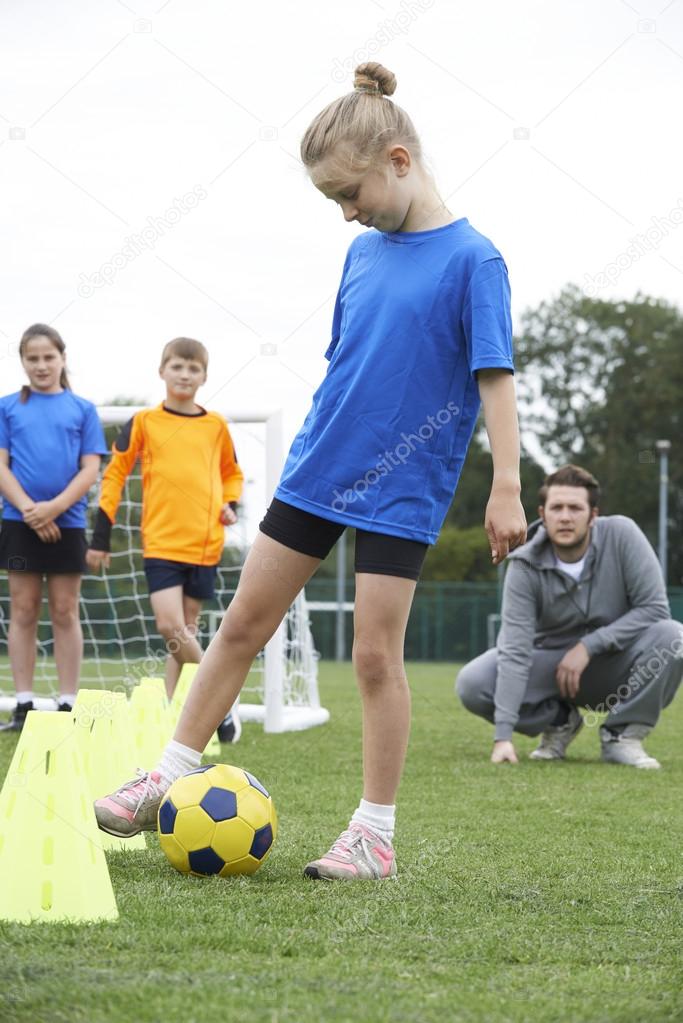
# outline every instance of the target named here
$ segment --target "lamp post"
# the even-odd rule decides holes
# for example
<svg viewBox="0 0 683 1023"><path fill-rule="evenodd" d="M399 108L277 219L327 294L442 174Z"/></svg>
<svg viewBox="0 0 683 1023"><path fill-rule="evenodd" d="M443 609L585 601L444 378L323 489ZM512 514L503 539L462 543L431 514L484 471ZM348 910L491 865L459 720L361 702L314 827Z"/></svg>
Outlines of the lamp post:
<svg viewBox="0 0 683 1023"><path fill-rule="evenodd" d="M659 520L658 543L658 554L666 585L668 576L667 567L667 537L668 497L668 456L671 446L671 441L661 438L654 443L660 457L659 490Z"/></svg>

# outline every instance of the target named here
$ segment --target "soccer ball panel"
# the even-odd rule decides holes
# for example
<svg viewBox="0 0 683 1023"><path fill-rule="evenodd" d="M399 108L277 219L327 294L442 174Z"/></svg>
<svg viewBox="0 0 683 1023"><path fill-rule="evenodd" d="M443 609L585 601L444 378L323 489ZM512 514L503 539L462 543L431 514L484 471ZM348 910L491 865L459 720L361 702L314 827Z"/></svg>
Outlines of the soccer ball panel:
<svg viewBox="0 0 683 1023"><path fill-rule="evenodd" d="M237 794L237 812L240 817L251 825L255 830L266 825L271 819L271 804L270 799L263 796L261 792L250 786Z"/></svg>
<svg viewBox="0 0 683 1023"><path fill-rule="evenodd" d="M249 875L255 873L262 861L254 859L251 855L246 855L240 859L226 864L220 872L220 877L225 877L237 875Z"/></svg>
<svg viewBox="0 0 683 1023"><path fill-rule="evenodd" d="M161 834L171 834L173 833L177 810L173 803L167 795L160 805L158 813L158 829Z"/></svg>
<svg viewBox="0 0 683 1023"><path fill-rule="evenodd" d="M246 774L243 770L230 765L220 764L213 766L211 770L206 776L209 780L209 784L218 787L223 787L237 793L249 784Z"/></svg>
<svg viewBox="0 0 683 1023"><path fill-rule="evenodd" d="M274 839L273 831L270 824L267 824L255 832L254 839L249 851L250 855L262 862L270 850Z"/></svg>
<svg viewBox="0 0 683 1023"><path fill-rule="evenodd" d="M211 787L210 772L183 775L174 782L168 790L168 794L177 808L198 805Z"/></svg>
<svg viewBox="0 0 683 1023"><path fill-rule="evenodd" d="M249 782L249 784L255 788L262 793L265 797L269 797L269 793L265 788L258 780L255 776L251 775L249 772L245 771L245 774Z"/></svg>
<svg viewBox="0 0 683 1023"><path fill-rule="evenodd" d="M222 787L212 786L202 800L200 806L215 822L231 819L237 815L237 799L236 794L232 791Z"/></svg>
<svg viewBox="0 0 683 1023"><path fill-rule="evenodd" d="M254 830L242 818L237 817L230 820L217 823L211 844L214 849L226 863L234 861L246 855L250 850L254 837Z"/></svg>
<svg viewBox="0 0 683 1023"><path fill-rule="evenodd" d="M162 849L172 866L181 872L186 873L190 871L189 863L187 851L179 844L173 834L160 834L160 845Z"/></svg>
<svg viewBox="0 0 683 1023"><path fill-rule="evenodd" d="M225 865L223 859L217 855L213 848L207 847L189 853L188 859L191 872L197 874L204 876L211 876L219 873Z"/></svg>
<svg viewBox="0 0 683 1023"><path fill-rule="evenodd" d="M211 840L215 826L214 822L200 806L190 806L179 809L174 826L174 835L179 844L189 852L211 845Z"/></svg>

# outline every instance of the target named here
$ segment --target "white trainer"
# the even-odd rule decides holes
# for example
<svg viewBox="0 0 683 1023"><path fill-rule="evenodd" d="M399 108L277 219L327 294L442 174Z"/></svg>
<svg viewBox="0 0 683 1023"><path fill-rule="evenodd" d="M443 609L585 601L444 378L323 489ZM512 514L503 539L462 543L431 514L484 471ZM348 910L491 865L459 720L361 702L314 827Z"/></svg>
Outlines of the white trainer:
<svg viewBox="0 0 683 1023"><path fill-rule="evenodd" d="M602 749L602 760L607 763L621 764L642 769L658 769L662 766L656 759L647 754L642 745L642 741L651 729L643 725L634 724L626 726L621 732L616 733L603 726L599 729Z"/></svg>
<svg viewBox="0 0 683 1023"><path fill-rule="evenodd" d="M584 724L582 716L576 707L571 707L568 719L565 725L549 728L543 733L538 747L528 755L531 759L548 761L564 759L569 745L578 734Z"/></svg>

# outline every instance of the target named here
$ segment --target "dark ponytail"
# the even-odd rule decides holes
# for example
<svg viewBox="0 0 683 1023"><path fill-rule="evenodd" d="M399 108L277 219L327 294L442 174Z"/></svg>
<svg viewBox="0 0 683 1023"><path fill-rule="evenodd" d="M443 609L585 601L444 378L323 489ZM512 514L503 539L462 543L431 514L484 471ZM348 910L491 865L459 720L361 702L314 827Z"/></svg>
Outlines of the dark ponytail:
<svg viewBox="0 0 683 1023"><path fill-rule="evenodd" d="M25 330L21 338L19 346L19 354L22 359L28 344L32 339L42 336L46 337L61 354L65 355L66 347L60 334L52 327L46 324L36 323ZM66 370L63 366L60 376L60 386L66 390L71 390ZM31 391L29 384L21 387L20 400L24 404L29 398Z"/></svg>

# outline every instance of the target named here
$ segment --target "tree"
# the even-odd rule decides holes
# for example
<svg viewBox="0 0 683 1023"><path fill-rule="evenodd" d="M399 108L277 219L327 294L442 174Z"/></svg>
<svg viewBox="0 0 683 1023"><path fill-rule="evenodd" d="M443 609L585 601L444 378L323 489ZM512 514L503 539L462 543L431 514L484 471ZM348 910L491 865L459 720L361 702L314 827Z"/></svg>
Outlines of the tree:
<svg viewBox="0 0 683 1023"><path fill-rule="evenodd" d="M586 297L576 285L568 285L557 298L523 314L521 335L516 339L516 358L520 376L518 389L523 426L536 429L542 447L558 466L572 460L595 474L602 488L601 514L625 514L637 522L655 546L657 541L658 503L658 458L654 449L657 438L671 439L669 483L669 538L679 537L683 526L683 453L681 439L681 408L683 401L683 315L673 304L638 293L632 300L607 301ZM669 542L669 584L683 584L683 550L678 543Z"/></svg>

